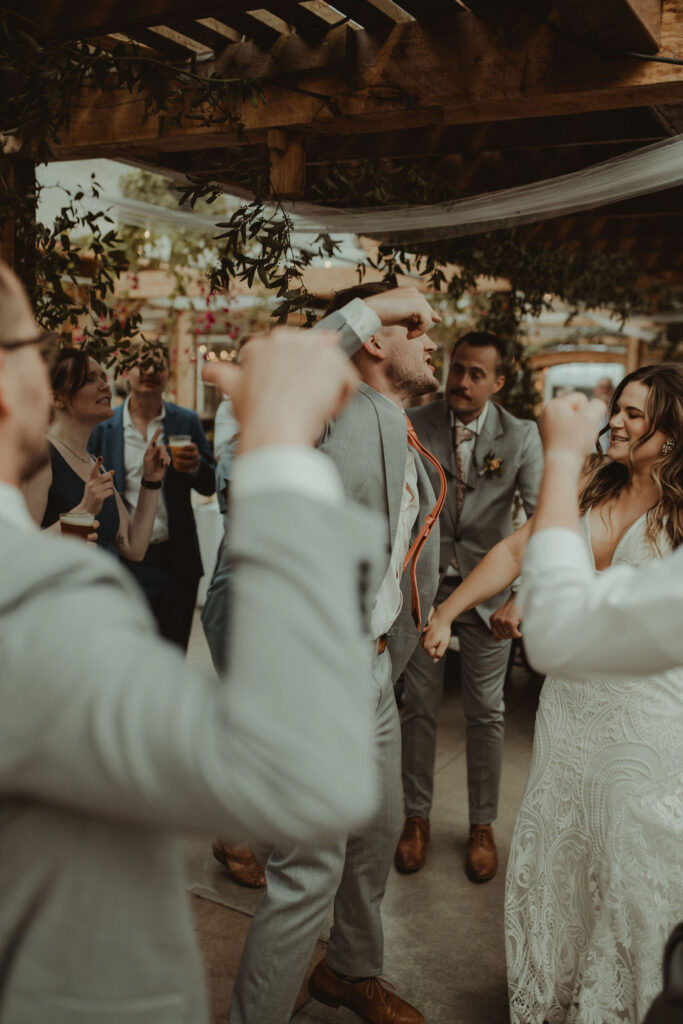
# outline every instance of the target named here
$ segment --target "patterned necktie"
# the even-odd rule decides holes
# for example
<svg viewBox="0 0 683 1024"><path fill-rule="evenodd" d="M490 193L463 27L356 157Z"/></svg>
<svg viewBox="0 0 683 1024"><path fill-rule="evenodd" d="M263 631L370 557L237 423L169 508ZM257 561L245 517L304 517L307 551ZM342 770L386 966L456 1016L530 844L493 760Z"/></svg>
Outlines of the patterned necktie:
<svg viewBox="0 0 683 1024"><path fill-rule="evenodd" d="M442 510L446 499L447 485L446 477L443 469L435 456L422 445L410 421L406 415L408 444L435 468L440 481L440 492L432 511L427 515L424 523L404 559L403 572L411 565L411 608L413 619L419 632L421 628L421 614L416 572L418 558Z"/></svg>
<svg viewBox="0 0 683 1024"><path fill-rule="evenodd" d="M461 448L461 444L470 440L476 437L476 432L460 424L456 424L454 433L455 443L456 469L456 496L457 516L459 520L461 514L463 505L466 485Z"/></svg>

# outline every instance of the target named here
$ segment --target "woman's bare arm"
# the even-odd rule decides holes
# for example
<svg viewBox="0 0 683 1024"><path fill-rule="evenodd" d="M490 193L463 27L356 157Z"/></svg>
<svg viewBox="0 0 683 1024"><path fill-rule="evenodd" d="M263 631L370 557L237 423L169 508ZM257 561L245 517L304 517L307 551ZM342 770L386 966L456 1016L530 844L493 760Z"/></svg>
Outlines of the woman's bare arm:
<svg viewBox="0 0 683 1024"><path fill-rule="evenodd" d="M523 555L531 533L533 520L528 520L524 525L493 547L475 568L444 602L436 608L421 639L422 646L437 660L445 653L449 642L452 622L463 613L499 593L516 579L520 572Z"/></svg>
<svg viewBox="0 0 683 1024"><path fill-rule="evenodd" d="M141 487L134 516L130 516L119 493L115 491L115 495L119 516L119 526L114 542L117 549L123 557L131 561L140 561L144 558L149 545L157 511L160 491Z"/></svg>

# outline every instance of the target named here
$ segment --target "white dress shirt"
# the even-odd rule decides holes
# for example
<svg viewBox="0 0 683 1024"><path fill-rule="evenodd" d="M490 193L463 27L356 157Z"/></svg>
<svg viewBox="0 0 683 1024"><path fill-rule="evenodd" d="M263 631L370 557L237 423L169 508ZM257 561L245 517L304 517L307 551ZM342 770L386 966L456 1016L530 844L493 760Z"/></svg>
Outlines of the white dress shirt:
<svg viewBox="0 0 683 1024"><path fill-rule="evenodd" d="M156 430L164 428L165 410L163 403L160 415L148 424L147 433L144 437L132 421L129 409L130 397L124 401L123 414L123 424L125 483L122 497L131 518L135 512L139 498L143 469L144 453ZM158 543L169 540L168 515L167 508L162 488L159 493L159 498L150 543Z"/></svg>
<svg viewBox="0 0 683 1024"><path fill-rule="evenodd" d="M389 564L384 578L378 590L370 618L370 628L371 638L376 640L389 631L401 609L402 597L400 586L403 569L403 563L410 546L412 532L419 513L419 502L417 472L413 449L408 445L406 453L405 474L398 523ZM392 401L384 396L379 396L388 402Z"/></svg>
<svg viewBox="0 0 683 1024"><path fill-rule="evenodd" d="M571 678L585 678L594 675L633 675L657 673L683 664L683 547L663 559L639 568L617 565L597 574L591 564L585 541L577 532L563 528L548 528L531 536L525 553L519 601L522 611L525 648L533 665L543 672L550 672Z"/></svg>

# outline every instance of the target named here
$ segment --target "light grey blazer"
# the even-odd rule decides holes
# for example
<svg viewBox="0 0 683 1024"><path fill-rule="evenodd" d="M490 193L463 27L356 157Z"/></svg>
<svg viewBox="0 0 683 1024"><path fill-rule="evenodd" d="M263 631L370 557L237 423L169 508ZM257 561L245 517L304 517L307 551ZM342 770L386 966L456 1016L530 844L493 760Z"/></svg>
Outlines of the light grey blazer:
<svg viewBox="0 0 683 1024"><path fill-rule="evenodd" d="M357 395L339 418L328 426L320 447L333 458L340 471L347 495L367 507L385 515L386 530L382 564L370 584L371 606L388 567L398 524L405 477L407 440L407 422L402 410L365 383L360 383ZM396 681L416 646L420 636L411 615L411 587L408 571L400 582L403 599L401 610L389 634L388 647L392 661L392 677ZM438 584L439 534L437 523L419 557L417 579L424 627ZM415 536L436 501L431 480L420 457L416 454L420 507L414 530ZM316 325L340 332L342 346L350 356L360 345L360 340L340 314L333 314Z"/></svg>
<svg viewBox="0 0 683 1024"><path fill-rule="evenodd" d="M141 593L115 560L76 541L21 529L0 518L0 1019L3 1024L200 1024L209 1022L202 971L189 914L173 830L194 829L287 844L328 840L360 826L374 811L377 795L372 701L367 683L372 661L360 600L363 566L372 563L384 540L380 518L352 505L334 506L291 493L275 492L234 502L230 536L234 574L229 672L222 684L190 667L176 647L160 640Z"/></svg>
<svg viewBox="0 0 683 1024"><path fill-rule="evenodd" d="M543 468L542 446L536 422L517 419L495 402L490 403L484 426L476 441L467 477L462 512L458 522L456 504L456 463L448 405L443 399L425 406L409 410L409 416L422 443L438 458L446 473L448 484L448 496L440 521L440 543L439 574L443 576L455 552L462 577L467 576L492 547L513 531L512 512L515 491L519 490L525 511L529 517L535 509ZM491 615L510 594L507 588L499 594L478 606L477 610L487 627ZM484 471L488 452L503 460L501 472L488 477Z"/></svg>

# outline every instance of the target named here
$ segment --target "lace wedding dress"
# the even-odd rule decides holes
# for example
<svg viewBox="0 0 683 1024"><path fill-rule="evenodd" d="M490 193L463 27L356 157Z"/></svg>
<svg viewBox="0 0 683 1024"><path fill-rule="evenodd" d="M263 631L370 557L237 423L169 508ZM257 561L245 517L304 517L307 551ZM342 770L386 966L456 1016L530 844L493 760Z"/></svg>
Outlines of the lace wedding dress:
<svg viewBox="0 0 683 1024"><path fill-rule="evenodd" d="M505 921L511 1023L516 1024L639 1024L661 986L661 960L667 934L683 916L683 669L644 678L575 681L548 678L543 687L537 716L530 774L513 835L507 872ZM645 536L645 516L631 526L617 547L612 564L639 565L655 557ZM583 525L589 545L587 516Z"/></svg>

